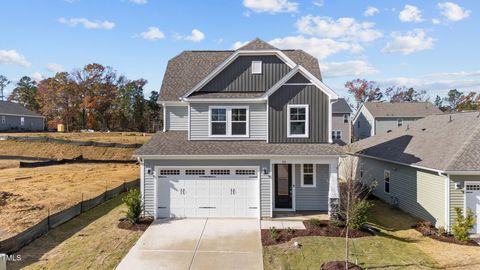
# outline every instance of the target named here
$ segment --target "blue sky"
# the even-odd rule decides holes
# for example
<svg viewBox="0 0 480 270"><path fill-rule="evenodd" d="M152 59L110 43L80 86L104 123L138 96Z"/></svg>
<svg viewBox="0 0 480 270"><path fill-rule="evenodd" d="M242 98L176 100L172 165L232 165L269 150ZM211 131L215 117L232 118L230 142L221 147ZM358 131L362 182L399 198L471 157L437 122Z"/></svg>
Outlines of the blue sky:
<svg viewBox="0 0 480 270"><path fill-rule="evenodd" d="M304 1L290 0L168 1L146 0L28 0L2 1L0 52L0 72L14 82L24 75L32 76L37 79L54 75L56 71L69 71L93 62L111 66L131 79L147 78L146 94L153 90L159 90L167 61L183 50L216 50L231 49L256 37L272 43L279 48L301 48L319 58L325 82L342 96L348 96L343 86L345 81L358 77L378 81L381 86L402 85L427 90L430 95L443 94L449 89L457 88L463 91L480 91L480 32L480 1L370 1L310 0Z"/></svg>

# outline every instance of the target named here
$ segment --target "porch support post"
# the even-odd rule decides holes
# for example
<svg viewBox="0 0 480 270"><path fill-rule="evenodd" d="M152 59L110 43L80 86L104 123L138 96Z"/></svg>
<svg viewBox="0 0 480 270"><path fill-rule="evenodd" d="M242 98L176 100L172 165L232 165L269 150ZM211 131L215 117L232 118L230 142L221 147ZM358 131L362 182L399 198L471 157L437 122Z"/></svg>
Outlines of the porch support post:
<svg viewBox="0 0 480 270"><path fill-rule="evenodd" d="M340 195L339 197L338 173L338 164L336 163L330 163L329 166L329 170L330 174L329 179L329 191L328 196L329 200L328 209L328 213L331 217L334 211L338 211Z"/></svg>

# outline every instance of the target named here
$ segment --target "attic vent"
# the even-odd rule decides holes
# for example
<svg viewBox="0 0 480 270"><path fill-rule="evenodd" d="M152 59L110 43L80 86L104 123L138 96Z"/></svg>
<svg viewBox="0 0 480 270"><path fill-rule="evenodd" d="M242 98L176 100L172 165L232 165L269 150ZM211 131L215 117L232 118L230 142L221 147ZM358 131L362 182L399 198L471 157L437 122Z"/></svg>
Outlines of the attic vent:
<svg viewBox="0 0 480 270"><path fill-rule="evenodd" d="M252 74L261 74L262 72L262 61L252 61Z"/></svg>

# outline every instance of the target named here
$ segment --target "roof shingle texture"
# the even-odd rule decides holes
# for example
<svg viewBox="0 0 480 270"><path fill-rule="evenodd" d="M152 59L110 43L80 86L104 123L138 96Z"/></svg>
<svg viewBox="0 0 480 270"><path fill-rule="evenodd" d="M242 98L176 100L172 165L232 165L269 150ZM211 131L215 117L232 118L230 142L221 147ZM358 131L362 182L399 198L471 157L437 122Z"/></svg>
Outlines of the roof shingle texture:
<svg viewBox="0 0 480 270"><path fill-rule="evenodd" d="M42 116L34 112L29 110L21 105L17 103L5 101L0 101L0 115L3 114L19 115L28 116L42 117Z"/></svg>
<svg viewBox="0 0 480 270"><path fill-rule="evenodd" d="M159 101L176 101L190 90L230 56L235 52L227 49L226 51L184 51L175 57L168 62L160 91ZM282 52L290 58L294 62L304 67L316 77L321 80L321 75L318 60L309 54L301 50L282 50ZM267 43L260 40L254 40L238 50L250 50L277 49Z"/></svg>
<svg viewBox="0 0 480 270"><path fill-rule="evenodd" d="M171 155L209 155L220 156L224 155L229 156L278 155L301 155L305 156L326 155L339 155L343 152L341 147L335 144L299 144L289 143L273 144L262 141L187 141L187 132L183 131L170 131L168 132L157 132L151 139L135 152L135 156L156 155L168 156Z"/></svg>
<svg viewBox="0 0 480 270"><path fill-rule="evenodd" d="M354 152L377 158L444 171L480 171L480 116L479 112L436 115L428 116L404 127L398 128L387 134L377 135L360 141L353 144L352 148Z"/></svg>
<svg viewBox="0 0 480 270"><path fill-rule="evenodd" d="M372 115L374 118L381 117L424 117L430 115L436 114L440 114L443 112L429 102L403 102L399 103L381 102L368 102L364 104L364 105Z"/></svg>

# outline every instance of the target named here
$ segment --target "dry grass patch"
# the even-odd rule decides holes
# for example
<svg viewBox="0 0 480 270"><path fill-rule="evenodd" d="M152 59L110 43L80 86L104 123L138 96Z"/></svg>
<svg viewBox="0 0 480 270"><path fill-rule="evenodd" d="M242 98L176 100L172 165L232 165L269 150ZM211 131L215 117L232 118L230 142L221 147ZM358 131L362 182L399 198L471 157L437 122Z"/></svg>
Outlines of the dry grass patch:
<svg viewBox="0 0 480 270"><path fill-rule="evenodd" d="M0 136L17 136L24 137L22 136L41 137L47 137L63 139L79 141L89 141L109 143L139 144L142 144L149 140L153 134L148 133L130 132L109 132L111 133L104 132L82 133L78 132L66 133L55 133L45 132L43 133L0 133Z"/></svg>
<svg viewBox="0 0 480 270"><path fill-rule="evenodd" d="M129 148L97 147L89 146L79 146L55 143L33 142L2 141L0 142L0 155L7 156L11 156L34 157L52 159L74 158L80 155L87 159L114 160L132 160L133 152L137 149Z"/></svg>
<svg viewBox="0 0 480 270"><path fill-rule="evenodd" d="M25 168L5 169L0 172L0 192L7 194L4 199L4 203L0 207L0 231L8 232L0 235L0 240L22 231L47 217L49 209L52 214L76 204L82 200L82 193L85 200L95 197L103 193L107 189L111 189L118 186L126 181L130 181L139 178L139 170L137 165L133 164L73 164L34 168Z"/></svg>

